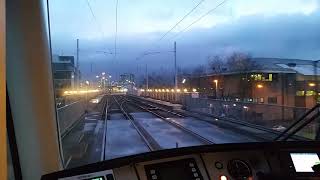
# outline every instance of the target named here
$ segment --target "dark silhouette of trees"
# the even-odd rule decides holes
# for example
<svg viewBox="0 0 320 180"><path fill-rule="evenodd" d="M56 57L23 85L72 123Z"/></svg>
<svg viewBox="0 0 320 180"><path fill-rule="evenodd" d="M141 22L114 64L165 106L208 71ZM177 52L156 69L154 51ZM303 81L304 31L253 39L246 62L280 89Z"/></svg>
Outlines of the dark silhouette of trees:
<svg viewBox="0 0 320 180"><path fill-rule="evenodd" d="M244 72L257 68L257 66L255 62L251 60L252 58L250 54L238 52L233 52L228 58L227 56L226 63L227 66L229 71Z"/></svg>

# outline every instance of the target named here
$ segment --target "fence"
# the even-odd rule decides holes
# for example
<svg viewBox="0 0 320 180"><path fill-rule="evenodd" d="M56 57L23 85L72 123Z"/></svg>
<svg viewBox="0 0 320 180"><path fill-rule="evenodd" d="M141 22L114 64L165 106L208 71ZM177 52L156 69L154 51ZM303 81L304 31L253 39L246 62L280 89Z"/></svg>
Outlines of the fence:
<svg viewBox="0 0 320 180"><path fill-rule="evenodd" d="M95 95L90 95L87 99L86 101L86 98L78 98L77 101L76 101L64 106L57 109L57 113L59 124L60 132L62 135L66 133L73 125L73 124L77 122L85 112L87 110L91 109L96 105L89 102L90 100L91 99L97 96L99 94L93 94Z"/></svg>
<svg viewBox="0 0 320 180"><path fill-rule="evenodd" d="M189 95L186 94L182 96L181 101L182 104L185 109L191 111L204 113L216 116L217 117L225 117L258 125L271 129L279 131L283 131L291 124L309 110L309 109L301 107L292 107L276 105L266 104L251 103L247 103L235 101L228 101L216 99L202 98L193 98ZM318 130L319 122L315 121L311 123L300 132L300 135L309 138L314 138L317 130Z"/></svg>

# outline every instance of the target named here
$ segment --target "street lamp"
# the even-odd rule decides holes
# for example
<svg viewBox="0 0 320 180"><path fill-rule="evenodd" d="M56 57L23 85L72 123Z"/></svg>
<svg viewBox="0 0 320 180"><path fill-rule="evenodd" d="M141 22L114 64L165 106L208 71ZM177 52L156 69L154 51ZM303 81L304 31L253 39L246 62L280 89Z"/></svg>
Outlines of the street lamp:
<svg viewBox="0 0 320 180"><path fill-rule="evenodd" d="M315 87L317 85L314 83L309 83L308 85L311 87Z"/></svg>
<svg viewBox="0 0 320 180"><path fill-rule="evenodd" d="M218 80L216 78L213 82L215 83L215 98L217 99L218 83Z"/></svg>
<svg viewBox="0 0 320 180"><path fill-rule="evenodd" d="M262 87L263 89L263 85L261 84L257 84L257 88L261 89Z"/></svg>
<svg viewBox="0 0 320 180"><path fill-rule="evenodd" d="M86 88L85 98L86 104L86 108L85 113L88 113L88 88L89 84L90 84L88 80L86 80L85 83L87 85Z"/></svg>
<svg viewBox="0 0 320 180"><path fill-rule="evenodd" d="M105 72L102 72L103 77L105 74Z"/></svg>

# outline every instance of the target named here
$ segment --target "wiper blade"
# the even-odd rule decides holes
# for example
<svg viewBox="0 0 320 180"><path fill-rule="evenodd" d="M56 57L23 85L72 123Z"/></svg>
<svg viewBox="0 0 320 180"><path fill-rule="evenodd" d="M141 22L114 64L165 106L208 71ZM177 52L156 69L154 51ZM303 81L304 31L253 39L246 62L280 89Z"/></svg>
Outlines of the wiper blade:
<svg viewBox="0 0 320 180"><path fill-rule="evenodd" d="M320 118L320 112L319 110L320 104L317 103L313 108L308 111L301 117L296 121L293 123L284 131L277 137L273 140L275 141L282 140L280 141L285 141L287 140L303 128L311 122L318 118L319 116ZM306 118L313 112L317 113L315 114L311 117L312 118L306 119ZM304 122L303 123L299 125L300 122ZM290 133L287 133L291 130L292 130ZM295 129L293 130L291 129Z"/></svg>

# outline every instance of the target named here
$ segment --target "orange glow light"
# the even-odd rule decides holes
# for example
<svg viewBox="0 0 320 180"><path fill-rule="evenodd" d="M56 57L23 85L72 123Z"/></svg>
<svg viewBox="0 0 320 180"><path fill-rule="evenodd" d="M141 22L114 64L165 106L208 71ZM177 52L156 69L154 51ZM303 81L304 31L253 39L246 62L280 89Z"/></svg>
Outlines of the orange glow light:
<svg viewBox="0 0 320 180"><path fill-rule="evenodd" d="M316 86L316 84L314 83L309 83L309 86L312 87Z"/></svg>
<svg viewBox="0 0 320 180"><path fill-rule="evenodd" d="M261 84L257 84L257 88L261 89L262 87L263 89L263 85Z"/></svg>

